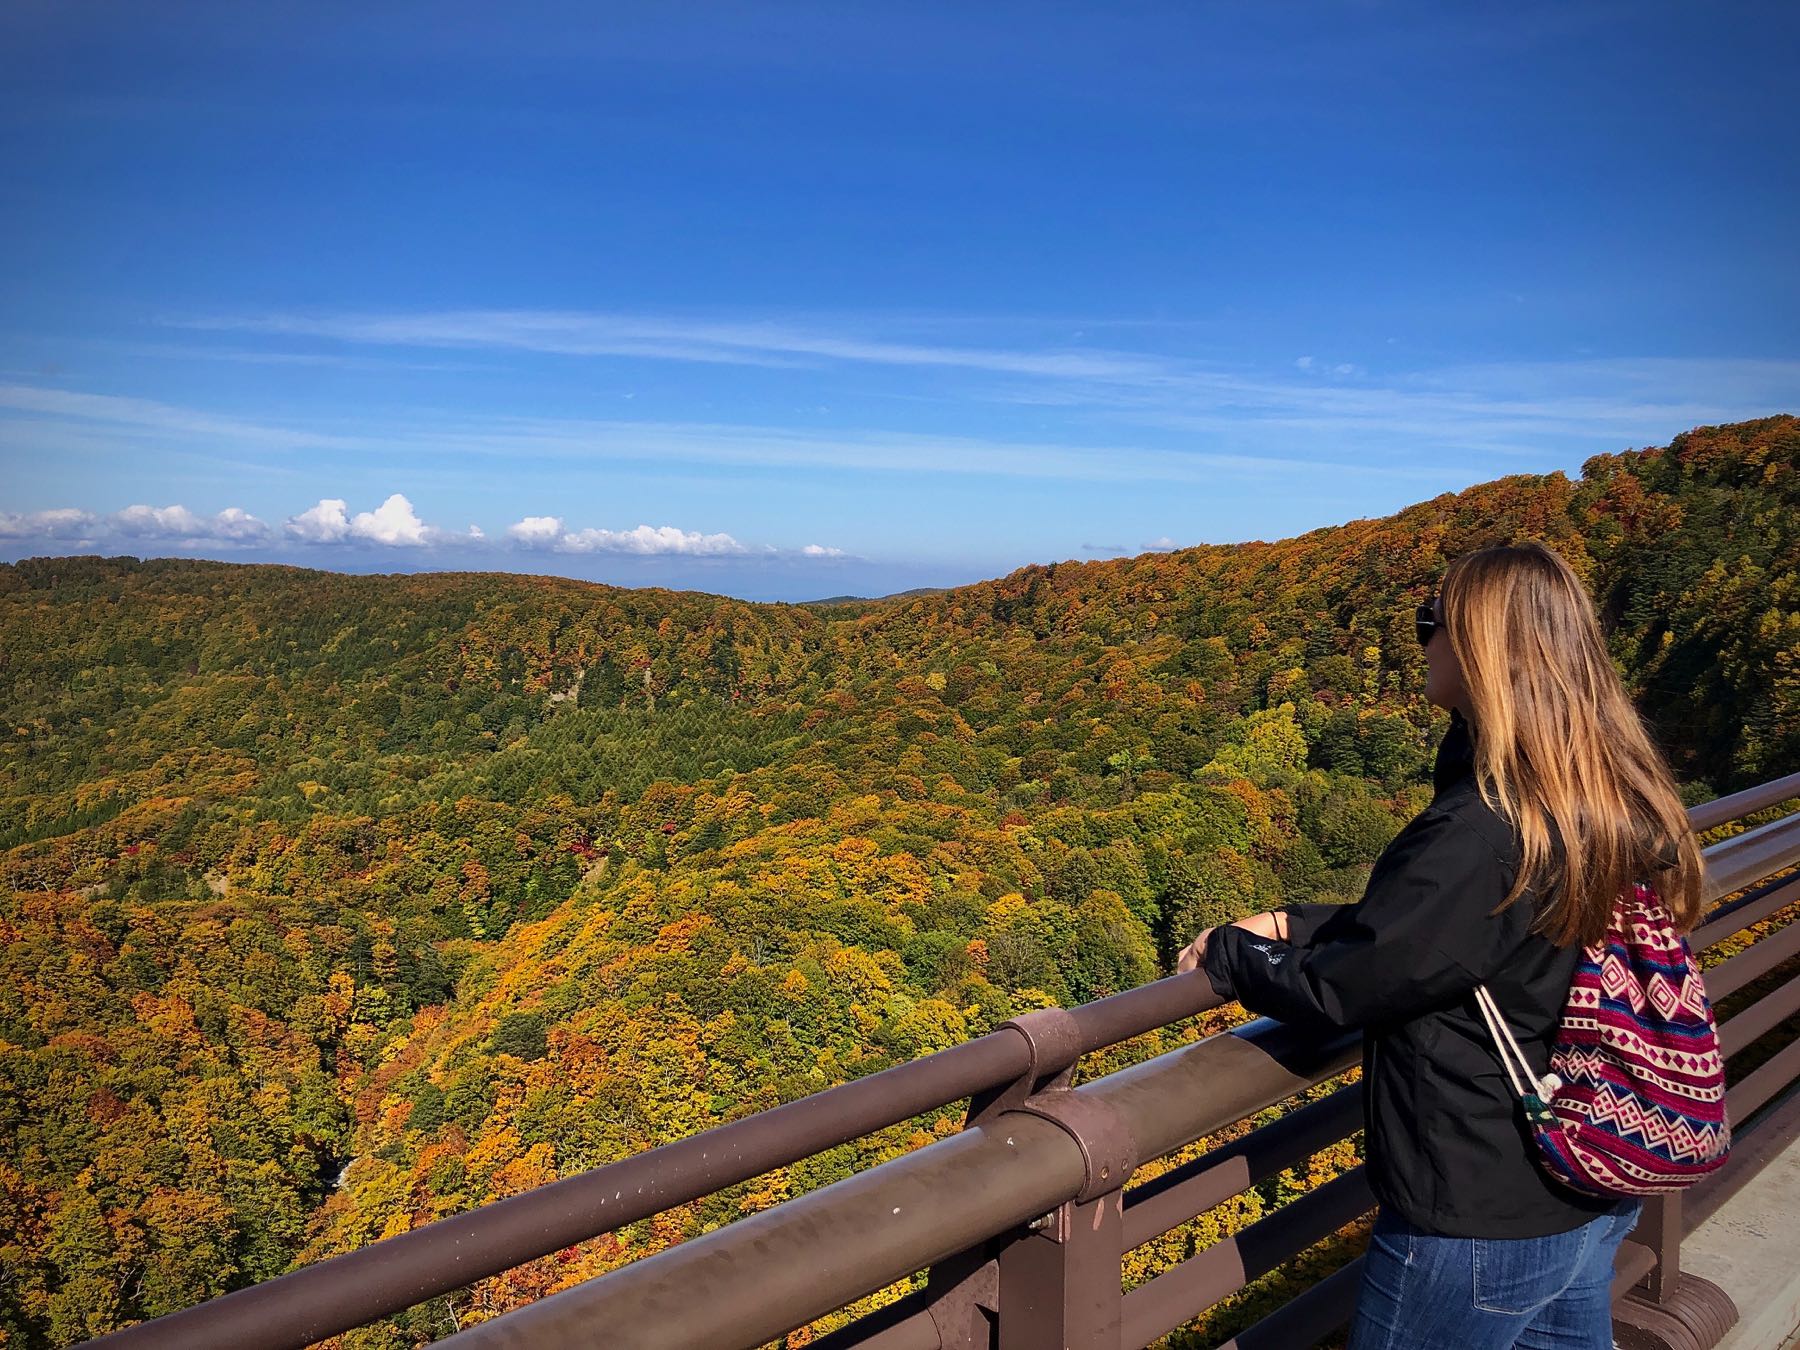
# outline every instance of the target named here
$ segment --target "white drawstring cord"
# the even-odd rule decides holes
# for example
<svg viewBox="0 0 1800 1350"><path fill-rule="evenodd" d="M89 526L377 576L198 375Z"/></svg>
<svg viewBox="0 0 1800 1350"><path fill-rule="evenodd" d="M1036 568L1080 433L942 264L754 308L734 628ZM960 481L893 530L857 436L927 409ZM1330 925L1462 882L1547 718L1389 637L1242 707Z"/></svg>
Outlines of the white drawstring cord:
<svg viewBox="0 0 1800 1350"><path fill-rule="evenodd" d="M1522 1099L1528 1095L1535 1095L1542 1102L1547 1104L1556 1090L1564 1085L1558 1075L1550 1073L1540 1080L1534 1074L1520 1046L1502 1017L1492 996L1484 985L1476 988L1477 1002L1498 1049L1500 1057L1514 1091ZM1531 1093L1526 1090L1526 1083L1530 1083Z"/></svg>

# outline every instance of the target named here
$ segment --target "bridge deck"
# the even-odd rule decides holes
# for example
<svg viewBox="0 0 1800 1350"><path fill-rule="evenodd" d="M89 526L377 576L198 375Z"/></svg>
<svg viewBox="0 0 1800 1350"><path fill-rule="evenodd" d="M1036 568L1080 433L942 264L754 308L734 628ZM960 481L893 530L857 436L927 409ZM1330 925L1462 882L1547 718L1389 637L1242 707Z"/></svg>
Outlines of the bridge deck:
<svg viewBox="0 0 1800 1350"><path fill-rule="evenodd" d="M1800 1137L1790 1137L1753 1179L1688 1235L1681 1247L1682 1268L1720 1285L1740 1309L1740 1320L1715 1350L1800 1350Z"/></svg>

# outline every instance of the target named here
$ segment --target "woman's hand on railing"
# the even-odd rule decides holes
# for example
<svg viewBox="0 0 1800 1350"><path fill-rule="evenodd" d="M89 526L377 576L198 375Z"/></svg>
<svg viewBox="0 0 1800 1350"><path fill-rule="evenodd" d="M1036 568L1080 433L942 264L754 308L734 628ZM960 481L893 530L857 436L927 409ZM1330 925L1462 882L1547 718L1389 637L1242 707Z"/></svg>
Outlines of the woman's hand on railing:
<svg viewBox="0 0 1800 1350"><path fill-rule="evenodd" d="M1208 929L1203 931L1180 952L1176 965L1177 973L1189 973L1198 969L1203 962L1208 942L1214 929Z"/></svg>
<svg viewBox="0 0 1800 1350"><path fill-rule="evenodd" d="M1235 921L1233 926L1244 928L1267 940L1286 941L1285 915L1275 911L1257 913ZM1187 973L1198 969L1204 960L1209 940L1215 929L1208 928L1201 933L1180 952L1176 965L1176 973Z"/></svg>

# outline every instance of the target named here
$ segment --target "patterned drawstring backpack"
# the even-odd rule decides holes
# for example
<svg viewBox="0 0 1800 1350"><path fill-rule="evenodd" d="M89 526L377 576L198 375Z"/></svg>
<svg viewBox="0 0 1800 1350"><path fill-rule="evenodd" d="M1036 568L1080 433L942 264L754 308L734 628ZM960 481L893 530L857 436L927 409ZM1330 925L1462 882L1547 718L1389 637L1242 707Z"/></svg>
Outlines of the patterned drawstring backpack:
<svg viewBox="0 0 1800 1350"><path fill-rule="evenodd" d="M1716 1025L1696 960L1654 888L1640 883L1621 896L1606 937L1582 950L1551 1058L1549 1074L1537 1079L1485 986L1475 992L1514 1091L1520 1096L1545 1168L1556 1180L1579 1192L1598 1195L1646 1195L1682 1189L1722 1166L1730 1146L1723 1064Z"/></svg>

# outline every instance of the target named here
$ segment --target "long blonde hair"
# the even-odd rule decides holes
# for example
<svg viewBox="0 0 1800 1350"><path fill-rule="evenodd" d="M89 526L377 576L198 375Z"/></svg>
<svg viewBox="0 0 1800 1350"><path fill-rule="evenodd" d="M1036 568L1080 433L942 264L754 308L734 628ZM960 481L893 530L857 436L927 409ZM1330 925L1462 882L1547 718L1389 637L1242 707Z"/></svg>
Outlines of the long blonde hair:
<svg viewBox="0 0 1800 1350"><path fill-rule="evenodd" d="M1462 673L1475 733L1475 773L1482 798L1517 827L1521 838L1520 866L1503 909L1530 889L1544 901L1535 925L1561 945L1597 941L1605 932L1617 896L1634 881L1652 883L1683 932L1697 924L1702 904L1702 861L1671 773L1631 702L1607 653L1592 601L1576 573L1557 553L1539 544L1487 547L1454 560L1440 585L1444 619Z"/></svg>

